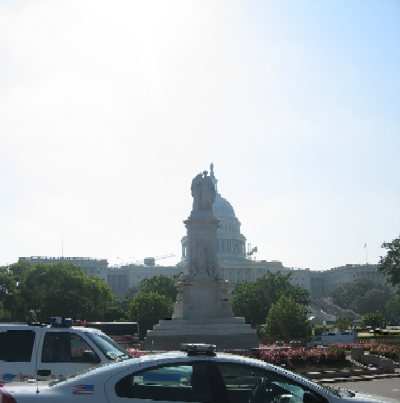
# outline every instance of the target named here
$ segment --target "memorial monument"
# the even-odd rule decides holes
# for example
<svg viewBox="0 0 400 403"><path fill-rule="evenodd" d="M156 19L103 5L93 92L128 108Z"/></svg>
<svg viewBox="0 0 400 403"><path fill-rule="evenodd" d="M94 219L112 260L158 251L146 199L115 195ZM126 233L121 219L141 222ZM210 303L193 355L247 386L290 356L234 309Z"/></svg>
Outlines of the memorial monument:
<svg viewBox="0 0 400 403"><path fill-rule="evenodd" d="M244 318L234 317L229 299L229 291L228 282L220 277L217 260L217 230L219 222L215 217L212 210L216 195L215 185L206 170L192 179L191 190L193 198L193 206L189 218L184 222L187 230L188 246L188 265L187 270L181 277L177 285L178 294L171 320L161 320L153 329L148 331L145 341L145 348L149 350L165 350L178 349L181 343L211 343L216 344L218 350L229 349L244 349L258 347L258 338L254 329L245 323Z"/></svg>

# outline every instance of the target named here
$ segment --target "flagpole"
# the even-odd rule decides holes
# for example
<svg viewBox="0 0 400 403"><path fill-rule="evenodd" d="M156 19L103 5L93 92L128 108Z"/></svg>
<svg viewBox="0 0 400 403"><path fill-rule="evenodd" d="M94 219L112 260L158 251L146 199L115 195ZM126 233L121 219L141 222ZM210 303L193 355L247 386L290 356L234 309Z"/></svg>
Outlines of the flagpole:
<svg viewBox="0 0 400 403"><path fill-rule="evenodd" d="M367 245L366 242L364 246L365 250L365 252L366 266L368 263L368 258L367 249Z"/></svg>

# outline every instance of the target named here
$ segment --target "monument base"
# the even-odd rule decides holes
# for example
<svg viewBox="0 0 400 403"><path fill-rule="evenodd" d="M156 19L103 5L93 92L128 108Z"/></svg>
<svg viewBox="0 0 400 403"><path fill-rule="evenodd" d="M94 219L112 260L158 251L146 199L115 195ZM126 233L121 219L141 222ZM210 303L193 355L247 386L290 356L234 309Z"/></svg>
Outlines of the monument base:
<svg viewBox="0 0 400 403"><path fill-rule="evenodd" d="M229 349L247 349L259 347L259 341L255 329L252 329L250 325L245 323L244 318L217 318L211 319L186 320L184 319L162 320L152 329L154 330L148 330L144 345L145 350L157 351L162 350L179 350L181 343L208 343L215 344L218 351Z"/></svg>
<svg viewBox="0 0 400 403"><path fill-rule="evenodd" d="M214 278L202 272L201 274L193 276L184 276L178 283L177 287L178 295L174 307L174 311L172 317L173 320L207 320L220 318L233 320L232 306L229 300L229 286L226 280Z"/></svg>

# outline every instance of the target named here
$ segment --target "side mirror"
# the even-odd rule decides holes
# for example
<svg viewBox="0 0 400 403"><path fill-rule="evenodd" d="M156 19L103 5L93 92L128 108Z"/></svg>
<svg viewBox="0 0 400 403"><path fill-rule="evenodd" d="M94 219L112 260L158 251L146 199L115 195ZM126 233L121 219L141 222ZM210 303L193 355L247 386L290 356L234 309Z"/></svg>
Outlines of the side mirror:
<svg viewBox="0 0 400 403"><path fill-rule="evenodd" d="M101 362L99 358L95 352L91 351L84 351L82 358L83 363L84 362L91 363L96 363L96 364Z"/></svg>
<svg viewBox="0 0 400 403"><path fill-rule="evenodd" d="M326 403L326 400L323 398L309 391L306 391L303 396L303 403Z"/></svg>

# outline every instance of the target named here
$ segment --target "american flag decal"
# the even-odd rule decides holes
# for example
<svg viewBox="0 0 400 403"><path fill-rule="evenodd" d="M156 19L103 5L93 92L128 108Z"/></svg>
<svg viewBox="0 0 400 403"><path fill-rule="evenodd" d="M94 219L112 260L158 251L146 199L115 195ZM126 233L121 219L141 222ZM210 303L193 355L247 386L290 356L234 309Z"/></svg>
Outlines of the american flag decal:
<svg viewBox="0 0 400 403"><path fill-rule="evenodd" d="M94 385L78 385L73 387L73 394L93 394L94 392Z"/></svg>

